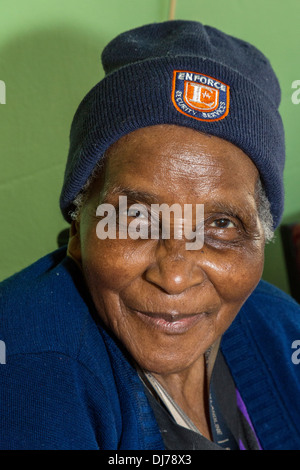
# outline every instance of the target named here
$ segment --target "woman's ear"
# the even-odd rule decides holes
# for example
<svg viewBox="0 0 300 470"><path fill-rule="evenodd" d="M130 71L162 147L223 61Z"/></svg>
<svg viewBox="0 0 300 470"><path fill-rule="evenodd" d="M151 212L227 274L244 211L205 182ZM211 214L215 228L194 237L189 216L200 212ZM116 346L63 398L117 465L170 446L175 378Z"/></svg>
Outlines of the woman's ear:
<svg viewBox="0 0 300 470"><path fill-rule="evenodd" d="M80 224L78 220L73 220L70 227L69 238L67 250L67 255L70 257L81 267L81 253L80 232Z"/></svg>

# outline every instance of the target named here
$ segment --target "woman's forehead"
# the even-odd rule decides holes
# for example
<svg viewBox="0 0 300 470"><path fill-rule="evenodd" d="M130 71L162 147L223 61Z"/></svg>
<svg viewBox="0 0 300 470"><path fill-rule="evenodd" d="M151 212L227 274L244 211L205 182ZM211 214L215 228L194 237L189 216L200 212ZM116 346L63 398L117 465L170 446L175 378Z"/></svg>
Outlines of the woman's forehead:
<svg viewBox="0 0 300 470"><path fill-rule="evenodd" d="M173 184L177 185L189 183L193 186L200 186L206 184L206 180L222 186L224 179L228 178L228 184L232 185L241 180L247 185L248 181L256 183L258 171L248 156L239 148L225 140L183 127L171 125L161 125L140 129L129 134L122 138L111 147L107 153L106 178L106 184L112 185L128 184L132 181L139 182L146 180L154 187L160 185L167 186Z"/></svg>

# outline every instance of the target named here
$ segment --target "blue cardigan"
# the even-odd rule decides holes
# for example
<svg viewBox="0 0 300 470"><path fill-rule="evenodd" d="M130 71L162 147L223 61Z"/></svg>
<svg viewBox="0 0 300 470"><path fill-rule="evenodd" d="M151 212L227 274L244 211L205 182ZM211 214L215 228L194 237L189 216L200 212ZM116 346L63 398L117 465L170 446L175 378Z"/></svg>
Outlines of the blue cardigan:
<svg viewBox="0 0 300 470"><path fill-rule="evenodd" d="M66 257L64 247L43 258L0 284L0 338L6 345L6 364L0 364L0 449L56 449L159 450L164 448L158 427L137 374L121 344L103 327L86 293L80 271L72 260ZM300 365L293 364L291 343L300 339L300 307L290 297L262 280L223 337L221 347L236 384L245 404L263 449L300 449Z"/></svg>

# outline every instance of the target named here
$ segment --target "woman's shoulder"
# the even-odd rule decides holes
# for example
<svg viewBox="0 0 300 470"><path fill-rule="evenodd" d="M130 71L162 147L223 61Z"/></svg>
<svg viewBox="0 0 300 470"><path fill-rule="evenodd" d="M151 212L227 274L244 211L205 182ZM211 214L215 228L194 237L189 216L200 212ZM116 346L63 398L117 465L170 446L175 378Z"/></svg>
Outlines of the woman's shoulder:
<svg viewBox="0 0 300 470"><path fill-rule="evenodd" d="M280 306L283 305L287 306L291 309L299 313L300 311L300 307L299 303L288 294L279 288L272 284L264 280L261 280L252 294L249 299L257 303L261 300L263 301L267 300L273 304L276 304Z"/></svg>
<svg viewBox="0 0 300 470"><path fill-rule="evenodd" d="M30 354L48 352L63 354L75 358L79 357L89 344L93 344L95 351L100 348L103 355L105 348L100 331L92 317L88 294L86 291L80 270L72 260L66 256L66 249L60 249L42 258L30 266L0 283L0 339L5 343L7 356L18 354Z"/></svg>
<svg viewBox="0 0 300 470"><path fill-rule="evenodd" d="M299 365L293 361L294 351L293 346L300 338L300 306L288 295L265 281L261 281L242 307L236 318L222 338L222 350L237 387L244 400L258 436L265 449L298 449L300 444L300 437L298 427L300 416L300 401L294 399L299 395L300 385Z"/></svg>

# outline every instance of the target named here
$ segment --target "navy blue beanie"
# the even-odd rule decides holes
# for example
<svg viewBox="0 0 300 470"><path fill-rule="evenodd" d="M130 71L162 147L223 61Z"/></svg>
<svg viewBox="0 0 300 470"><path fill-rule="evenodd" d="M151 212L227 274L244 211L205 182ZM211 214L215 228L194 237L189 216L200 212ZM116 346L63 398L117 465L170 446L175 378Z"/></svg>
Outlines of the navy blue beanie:
<svg viewBox="0 0 300 470"><path fill-rule="evenodd" d="M74 116L70 134L70 147L60 201L61 210L66 220L71 221L70 213L74 209L73 202L106 150L121 137L139 128L160 124L172 124L189 127L227 140L239 147L251 158L258 170L271 206L275 229L278 225L282 216L284 201L283 176L285 156L284 133L281 117L278 112L281 96L278 80L267 58L252 45L199 22L178 20L146 25L121 34L111 41L102 52L102 62L106 75L86 96L80 104Z"/></svg>

